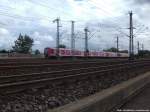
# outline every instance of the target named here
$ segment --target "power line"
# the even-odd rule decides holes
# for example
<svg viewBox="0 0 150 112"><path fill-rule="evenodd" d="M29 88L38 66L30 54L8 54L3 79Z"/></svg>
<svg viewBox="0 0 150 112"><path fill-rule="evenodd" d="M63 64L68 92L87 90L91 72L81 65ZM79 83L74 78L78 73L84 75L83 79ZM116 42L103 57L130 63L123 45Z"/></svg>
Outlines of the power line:
<svg viewBox="0 0 150 112"><path fill-rule="evenodd" d="M26 21L30 21L34 22L38 20L44 20L49 21L53 21L53 19L47 16L37 17L35 17L31 16L33 17L29 16L31 17L24 16L13 14L11 12L11 14L7 11L8 12L4 12L0 10L0 15L3 16L4 16L12 18L19 20ZM68 20L61 20L64 22L71 22Z"/></svg>
<svg viewBox="0 0 150 112"><path fill-rule="evenodd" d="M4 14L2 14L0 15L6 16L13 18L18 19L18 16L20 20L20 18L26 21L33 21L33 17L25 17L17 15L12 15L12 12L10 15L9 13L8 9L7 11L6 9L4 13L2 12L0 12ZM55 9L55 10L59 11L55 8L49 7L41 3L33 1L29 1L29 0L27 1L31 2L35 4L38 4L39 5L47 8L51 10ZM38 19L44 19L49 21L50 19L50 17L46 16L41 15L43 16L39 18L35 18ZM15 9L14 7L13 9ZM6 14L7 12L7 15ZM52 20L52 19L51 18L51 20Z"/></svg>
<svg viewBox="0 0 150 112"><path fill-rule="evenodd" d="M38 18L39 19L51 20L50 19L50 17L41 15L43 17ZM4 9L0 9L1 10L2 10L6 11L4 12L9 13L10 10L6 9L4 10ZM11 9L17 9L17 8L8 7ZM32 2L31 0L30 2ZM49 8L50 8L50 7L49 6ZM51 8L51 10L52 10L52 9ZM13 10L11 10L11 11L12 11ZM12 14L12 13L11 12L11 14ZM26 18L27 18L27 17L26 16ZM29 18L29 17L28 16L28 18ZM32 16L32 18L33 18L33 17ZM36 18L36 19L37 19L37 18Z"/></svg>
<svg viewBox="0 0 150 112"><path fill-rule="evenodd" d="M37 17L39 18L35 17L31 16L32 17L26 16L22 16L14 13L13 15L19 16L23 18L32 19L34 18L39 19L48 19L46 20L50 19L50 17L41 15L43 17ZM2 13L6 13L10 15L12 15L12 11L11 13L10 10L0 9L1 14Z"/></svg>
<svg viewBox="0 0 150 112"><path fill-rule="evenodd" d="M94 2L92 4L90 0L90 4L94 5L94 6L103 11L106 13L109 13L107 14L111 15L110 12L107 11L95 5ZM121 28L118 24L119 32L125 34L126 36L128 35L124 33L120 30ZM114 20L113 23L117 24ZM106 15L109 17L111 16ZM118 30L117 27L116 29ZM111 19L111 21L112 21L112 20ZM118 21L117 20L117 22L118 22Z"/></svg>
<svg viewBox="0 0 150 112"><path fill-rule="evenodd" d="M110 11L105 10L102 8L96 5L95 4L97 3L90 1L88 1L88 3L94 6L99 10L104 12L104 14L108 17L114 18L115 17L111 14L113 13L108 12ZM106 9L107 9L107 8L106 7ZM109 15L106 15L107 14ZM111 15L111 16L110 17L110 15Z"/></svg>
<svg viewBox="0 0 150 112"><path fill-rule="evenodd" d="M39 20L42 19L47 19L45 18L38 18L30 17L26 17L18 15L6 13L7 12L1 12L0 10L0 15L3 16L11 17L12 18L21 20L26 21L33 21L39 19Z"/></svg>
<svg viewBox="0 0 150 112"><path fill-rule="evenodd" d="M104 12L104 15L106 13L110 14L110 13L100 7L99 7L96 5L94 5L96 4L90 1L87 2L92 5L93 5L97 8Z"/></svg>
<svg viewBox="0 0 150 112"><path fill-rule="evenodd" d="M52 10L56 10L60 12L62 12L66 15L68 16L69 13L67 14L68 13L63 10L58 10L58 8L56 8L48 6L47 5L40 2L35 1L31 0L29 0L27 1L34 3L32 4L36 4L49 9Z"/></svg>
<svg viewBox="0 0 150 112"><path fill-rule="evenodd" d="M27 21L31 21L34 19L30 20L32 18L23 18L24 19ZM39 5L41 5L45 7L46 6L46 7L52 9L46 5L45 5L40 3ZM45 18L38 18L40 19L44 19L49 20L49 18L47 17ZM29 2L34 2L35 4L35 1L31 1ZM15 18L18 19L18 17ZM22 16L21 18L22 20ZM37 3L37 2L36 1L36 3ZM11 17L12 17L12 16L11 15ZM27 20L27 19L28 19L29 20Z"/></svg>

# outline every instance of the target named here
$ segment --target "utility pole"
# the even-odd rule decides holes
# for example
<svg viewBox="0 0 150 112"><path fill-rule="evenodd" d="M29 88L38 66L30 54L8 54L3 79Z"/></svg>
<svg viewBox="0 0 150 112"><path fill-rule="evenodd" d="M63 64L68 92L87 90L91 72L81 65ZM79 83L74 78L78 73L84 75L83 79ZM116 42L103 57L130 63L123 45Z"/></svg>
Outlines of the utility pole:
<svg viewBox="0 0 150 112"><path fill-rule="evenodd" d="M119 37L117 35L117 54L119 51Z"/></svg>
<svg viewBox="0 0 150 112"><path fill-rule="evenodd" d="M59 57L59 51L60 39L59 29L60 25L60 19L58 18L53 21L55 23L56 21L57 25L57 33L56 46L56 55L58 59Z"/></svg>
<svg viewBox="0 0 150 112"><path fill-rule="evenodd" d="M144 44L142 44L142 51L144 51Z"/></svg>
<svg viewBox="0 0 150 112"><path fill-rule="evenodd" d="M134 45L133 38L133 17L132 19L133 13L131 12L133 11L129 12L130 17L129 18L130 23L129 32L129 58L131 59L135 58L133 57L134 53L134 47L133 43Z"/></svg>
<svg viewBox="0 0 150 112"><path fill-rule="evenodd" d="M89 51L88 48L88 33L89 31L87 27L84 29L85 33L85 56L88 56Z"/></svg>
<svg viewBox="0 0 150 112"><path fill-rule="evenodd" d="M144 58L144 44L142 44L142 55Z"/></svg>
<svg viewBox="0 0 150 112"><path fill-rule="evenodd" d="M137 45L137 46L138 55L140 50L139 45L140 45L138 40Z"/></svg>
<svg viewBox="0 0 150 112"><path fill-rule="evenodd" d="M74 53L75 45L75 40L74 27L74 23L76 22L72 21L71 22L71 49L72 57L74 57Z"/></svg>

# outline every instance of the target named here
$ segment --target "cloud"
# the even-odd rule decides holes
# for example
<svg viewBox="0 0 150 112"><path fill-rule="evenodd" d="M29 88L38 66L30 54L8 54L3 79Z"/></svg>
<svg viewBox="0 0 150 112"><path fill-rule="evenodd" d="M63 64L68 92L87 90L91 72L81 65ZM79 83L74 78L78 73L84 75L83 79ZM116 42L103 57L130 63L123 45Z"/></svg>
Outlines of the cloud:
<svg viewBox="0 0 150 112"><path fill-rule="evenodd" d="M86 0L73 0L79 2L77 1L81 2L79 1L84 1Z"/></svg>
<svg viewBox="0 0 150 112"><path fill-rule="evenodd" d="M13 45L15 39L14 38L9 31L10 30L8 30L4 28L0 28L0 36L1 34L0 39L0 49L7 49L7 50L11 49L11 48Z"/></svg>
<svg viewBox="0 0 150 112"><path fill-rule="evenodd" d="M140 4L150 4L150 0L134 0L134 3L142 5Z"/></svg>
<svg viewBox="0 0 150 112"><path fill-rule="evenodd" d="M62 18L61 19L61 25L60 32L67 30L61 38L61 43L67 45L65 46L70 47L70 32L71 20L75 20L75 34L78 31L82 32L81 38L85 37L84 36L84 28L88 25L90 32L98 31L94 36L94 37L89 40L89 49L101 49L113 46L115 46L115 42L114 37L119 34L120 38L120 41L124 49L128 49L128 40L124 35L119 32L119 30L128 34L127 28L129 27L129 17L127 14L129 10L133 10L134 15L133 16L134 21L134 25L138 30L137 24L143 24L150 25L149 21L150 17L148 14L150 10L149 6L146 4L150 4L149 0L136 0L132 1L126 0L79 0L39 0L40 1L32 0L26 0L22 1L18 0L0 0L0 6L3 5L0 10L0 21L7 25L1 25L0 32L1 37L0 42L0 47L9 49L17 38L20 33L30 35L34 40L34 44L33 49L39 49L43 52L44 47L56 47L56 23L51 22L58 17ZM84 49L84 39L76 39L76 49ZM146 44L145 46L150 49L150 45L145 41L142 42ZM135 38L135 41L140 40L139 38ZM144 37L143 40L145 39L147 37ZM142 37L144 36L139 36Z"/></svg>
<svg viewBox="0 0 150 112"><path fill-rule="evenodd" d="M55 39L50 35L46 34L42 34L39 32L36 31L31 35L34 40L34 44L33 49L38 49L42 52L43 51L45 47L55 47Z"/></svg>
<svg viewBox="0 0 150 112"><path fill-rule="evenodd" d="M8 30L4 28L0 28L0 35L8 35L9 33L9 31Z"/></svg>

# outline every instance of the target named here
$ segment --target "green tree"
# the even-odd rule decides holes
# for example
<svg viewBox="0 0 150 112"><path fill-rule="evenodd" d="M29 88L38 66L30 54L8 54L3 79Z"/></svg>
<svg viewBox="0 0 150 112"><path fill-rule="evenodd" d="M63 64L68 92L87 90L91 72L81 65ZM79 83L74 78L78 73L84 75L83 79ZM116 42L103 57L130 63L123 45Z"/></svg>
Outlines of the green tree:
<svg viewBox="0 0 150 112"><path fill-rule="evenodd" d="M111 47L113 48L110 48L103 51L112 52L117 52L118 51L117 48Z"/></svg>
<svg viewBox="0 0 150 112"><path fill-rule="evenodd" d="M63 44L61 44L60 43L59 48L65 48L67 47Z"/></svg>
<svg viewBox="0 0 150 112"><path fill-rule="evenodd" d="M140 50L138 56L141 57L150 57L150 51L148 50Z"/></svg>
<svg viewBox="0 0 150 112"><path fill-rule="evenodd" d="M0 49L0 53L8 53L10 51L3 49L1 51Z"/></svg>
<svg viewBox="0 0 150 112"><path fill-rule="evenodd" d="M15 42L15 45L11 48L13 48L13 51L20 53L30 53L31 49L32 51L33 42L34 42L32 38L27 35L23 36L20 34L18 38Z"/></svg>

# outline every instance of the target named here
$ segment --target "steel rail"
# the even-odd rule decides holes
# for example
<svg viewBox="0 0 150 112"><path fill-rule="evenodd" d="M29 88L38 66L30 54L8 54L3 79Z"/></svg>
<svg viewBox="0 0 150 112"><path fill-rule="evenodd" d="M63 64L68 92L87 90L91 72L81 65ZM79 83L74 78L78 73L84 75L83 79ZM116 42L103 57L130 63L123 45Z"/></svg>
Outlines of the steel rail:
<svg viewBox="0 0 150 112"><path fill-rule="evenodd" d="M19 66L15 67L15 66L4 67L0 67L0 76L8 76L20 74L20 75L32 73L42 72L47 71L45 72L52 71L67 69L80 68L86 67L84 68L88 67L97 66L100 66L114 64L123 63L127 63L130 61L116 61L112 62L91 62L77 63L57 64L50 64L42 65L44 64L40 65L30 66L31 65L27 66Z"/></svg>
<svg viewBox="0 0 150 112"><path fill-rule="evenodd" d="M78 73L85 72L93 71L99 69L104 69L112 67L112 68L115 67L128 65L128 66L133 64L137 64L141 62L133 62L133 63L117 64L113 65L99 66L94 67L80 68L66 70L66 69L58 71L46 72L37 73L27 74L18 75L4 76L0 76L0 84L8 82L17 81L32 80L30 79L37 78L35 79L50 77L54 77L60 75L62 76L63 75Z"/></svg>
<svg viewBox="0 0 150 112"><path fill-rule="evenodd" d="M0 70L3 69L17 69L26 68L30 68L45 67L53 67L64 66L68 66L72 65L75 66L85 64L101 64L116 63L120 63L125 62L123 63L132 62L130 63L135 62L139 62L146 61L148 60L140 60L128 61L122 60L124 61L120 61L108 62L86 62L72 63L67 63L63 64L65 63L52 64L48 64L34 65L26 65L12 66L0 66ZM148 61L150 61L149 59Z"/></svg>
<svg viewBox="0 0 150 112"><path fill-rule="evenodd" d="M15 92L22 91L26 89L33 88L37 88L42 87L48 84L54 82L52 81L64 80L78 78L80 78L84 76L88 76L99 75L99 73L107 73L113 71L117 72L118 71L122 69L131 68L132 66L132 69L137 67L140 66L140 67L142 66L146 66L150 65L149 63L139 63L139 65L135 64L132 64L124 66L120 66L116 68L117 67L113 68L108 68L104 70L90 71L91 72L80 73L68 75L63 75L49 78L37 79L27 81L26 79L26 81L22 81L9 83L0 84L0 91L1 95L3 93L10 93Z"/></svg>
<svg viewBox="0 0 150 112"><path fill-rule="evenodd" d="M35 65L24 65L14 66L8 65L10 66L0 66L0 69L6 68L10 69L11 68L25 68L36 67L40 67L53 66L64 66L69 65L67 66L74 64L75 65L88 64L101 64L105 63L103 64L108 63L114 63L121 62L123 61L114 61L112 62L86 62L72 63L73 62L69 63L60 63L56 64L58 63L55 64L51 63L47 64ZM128 61L124 61L123 62L127 62Z"/></svg>
<svg viewBox="0 0 150 112"><path fill-rule="evenodd" d="M0 60L0 66L5 66L14 65L12 66L17 65L29 65L42 64L40 63L45 64L43 63L47 64L45 63L50 64L55 64L59 63L57 64L64 63L74 63L83 62L83 63L88 61L89 62L96 62L97 61L102 62L117 61L127 61L127 59L114 59L116 60L112 59L104 60L105 59L101 60L74 60L76 61L72 60L59 60L61 61L53 60L46 60L42 59L44 60L32 60L28 61L30 60L26 61L21 62L23 61L20 62L19 60L18 63L16 59L14 62L9 62L9 60L4 60L7 62L1 62Z"/></svg>

